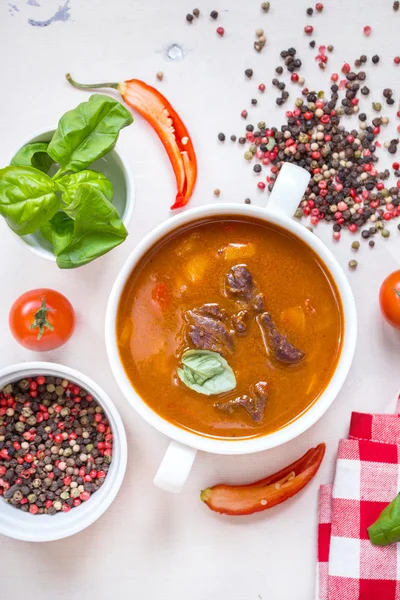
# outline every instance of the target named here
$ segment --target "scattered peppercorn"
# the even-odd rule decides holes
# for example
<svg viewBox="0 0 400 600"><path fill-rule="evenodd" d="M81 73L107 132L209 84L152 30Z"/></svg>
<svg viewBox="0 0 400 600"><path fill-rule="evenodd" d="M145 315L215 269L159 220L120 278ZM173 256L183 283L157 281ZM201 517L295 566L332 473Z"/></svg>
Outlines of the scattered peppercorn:
<svg viewBox="0 0 400 600"><path fill-rule="evenodd" d="M198 8L194 8L196 9L193 9L193 14L197 19L200 15L200 10Z"/></svg>
<svg viewBox="0 0 400 600"><path fill-rule="evenodd" d="M188 13L186 16L186 18L187 22L191 23L192 22L194 17L193 16L191 13Z"/></svg>
<svg viewBox="0 0 400 600"><path fill-rule="evenodd" d="M372 31L372 28L371 27L367 25L368 26L364 26L363 31L365 36L366 35L368 38L368 35L369 37Z"/></svg>
<svg viewBox="0 0 400 600"><path fill-rule="evenodd" d="M262 169L261 165L259 164L255 164L253 168L254 172L256 173L260 173Z"/></svg>
<svg viewBox="0 0 400 600"><path fill-rule="evenodd" d="M318 12L322 12L322 11L324 7L325 6L321 3L317 3L315 7L317 11Z"/></svg>
<svg viewBox="0 0 400 600"><path fill-rule="evenodd" d="M353 241L351 245L352 249L356 250L356 251L358 250L360 246L360 242L358 241Z"/></svg>
<svg viewBox="0 0 400 600"><path fill-rule="evenodd" d="M371 248L375 246L375 242L374 240L370 240L369 243L369 245Z"/></svg>
<svg viewBox="0 0 400 600"><path fill-rule="evenodd" d="M162 81L164 76L163 72L160 71L156 73L156 76L157 80Z"/></svg>
<svg viewBox="0 0 400 600"><path fill-rule="evenodd" d="M218 12L216 10L212 10L210 13L211 18L216 19L218 18Z"/></svg>
<svg viewBox="0 0 400 600"><path fill-rule="evenodd" d="M251 69L246 69L245 71L245 75L247 78L251 78L253 75L253 70Z"/></svg>
<svg viewBox="0 0 400 600"><path fill-rule="evenodd" d="M374 55L372 58L373 65L374 64L378 64L380 60L380 59L379 55Z"/></svg>
<svg viewBox="0 0 400 600"><path fill-rule="evenodd" d="M309 42L309 45L311 48L315 48L316 43L315 40L313 40Z"/></svg>
<svg viewBox="0 0 400 600"><path fill-rule="evenodd" d="M304 32L307 34L305 35L310 35L312 34L314 29L313 26L309 25L308 25L304 27Z"/></svg>
<svg viewBox="0 0 400 600"><path fill-rule="evenodd" d="M264 12L268 12L270 8L270 2L264 2L261 4L261 8Z"/></svg>
<svg viewBox="0 0 400 600"><path fill-rule="evenodd" d="M258 103L257 99L253 98L252 100L251 98L251 104L253 105L257 105L257 101Z"/></svg>
<svg viewBox="0 0 400 600"><path fill-rule="evenodd" d="M332 52L334 50L334 46L332 45L328 45L327 48L328 52Z"/></svg>
<svg viewBox="0 0 400 600"><path fill-rule="evenodd" d="M246 198L244 202L246 203L244 204L251 204L251 199L250 198Z"/></svg>
<svg viewBox="0 0 400 600"><path fill-rule="evenodd" d="M373 102L372 105L372 109L377 112L381 111L382 107L381 103L377 102Z"/></svg>
<svg viewBox="0 0 400 600"><path fill-rule="evenodd" d="M237 138L237 137L236 135L232 135L231 134L230 139L232 142L236 142Z"/></svg>
<svg viewBox="0 0 400 600"><path fill-rule="evenodd" d="M386 229L382 229L381 232L381 236L385 238L388 238L390 235L390 231Z"/></svg>
<svg viewBox="0 0 400 600"><path fill-rule="evenodd" d="M306 11L307 15L311 16L312 15L314 11L312 10L314 9L310 7L309 9L308 7Z"/></svg>
<svg viewBox="0 0 400 600"><path fill-rule="evenodd" d="M359 263L355 260L353 259L351 260L350 260L348 264L349 268L353 270L357 268L358 264Z"/></svg>
<svg viewBox="0 0 400 600"><path fill-rule="evenodd" d="M214 196L219 197L221 192L220 191L219 189L214 189Z"/></svg>
<svg viewBox="0 0 400 600"><path fill-rule="evenodd" d="M396 64L400 64L400 56L396 56L394 59L394 63Z"/></svg>
<svg viewBox="0 0 400 600"><path fill-rule="evenodd" d="M398 11L400 6L400 2L397 0L395 0L393 4L393 9L394 11Z"/></svg>
<svg viewBox="0 0 400 600"><path fill-rule="evenodd" d="M226 141L225 140L225 134L221 132L221 133L218 134L218 140L222 142Z"/></svg>

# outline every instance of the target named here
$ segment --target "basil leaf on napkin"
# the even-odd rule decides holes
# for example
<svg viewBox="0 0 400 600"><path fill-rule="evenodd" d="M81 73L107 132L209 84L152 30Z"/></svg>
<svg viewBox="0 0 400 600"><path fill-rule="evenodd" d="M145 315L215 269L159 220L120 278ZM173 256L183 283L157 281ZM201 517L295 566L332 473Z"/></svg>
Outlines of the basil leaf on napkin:
<svg viewBox="0 0 400 600"><path fill-rule="evenodd" d="M191 389L199 393L207 395L219 394L233 390L236 386L236 379L232 369L224 358L219 353L206 350L188 350L182 356L183 369L179 368L177 371L179 377L184 384Z"/></svg>
<svg viewBox="0 0 400 600"><path fill-rule="evenodd" d="M368 529L368 534L372 544L380 546L385 546L400 541L400 494L398 494L394 500L386 507L383 510L377 520Z"/></svg>
<svg viewBox="0 0 400 600"><path fill-rule="evenodd" d="M65 113L59 120L58 126L48 147L48 154L61 165L64 171L76 172L85 169L96 160L100 158L113 149L117 141L120 130L133 122L133 118L130 112L119 102L108 96L97 94L93 94L88 101L80 104L74 109Z"/></svg>
<svg viewBox="0 0 400 600"><path fill-rule="evenodd" d="M43 172L31 167L24 167L10 166L0 170L0 213L5 219L10 228L20 236L29 234L34 232L50 219L58 211L60 202L55 192L55 182Z"/></svg>
<svg viewBox="0 0 400 600"><path fill-rule="evenodd" d="M25 145L21 148L12 159L10 164L13 166L24 166L33 167L47 174L50 168L54 163L54 160L47 154L48 142L36 142Z"/></svg>

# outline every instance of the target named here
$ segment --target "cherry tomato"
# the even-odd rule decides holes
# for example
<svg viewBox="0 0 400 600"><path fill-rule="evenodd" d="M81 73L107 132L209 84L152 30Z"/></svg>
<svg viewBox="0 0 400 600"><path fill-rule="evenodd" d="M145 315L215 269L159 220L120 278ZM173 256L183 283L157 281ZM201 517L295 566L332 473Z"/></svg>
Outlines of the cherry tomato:
<svg viewBox="0 0 400 600"><path fill-rule="evenodd" d="M389 324L398 329L400 329L400 269L390 274L383 282L380 289L379 298L380 306L382 314Z"/></svg>
<svg viewBox="0 0 400 600"><path fill-rule="evenodd" d="M23 347L37 351L47 351L55 349L64 344L72 335L75 323L75 315L73 307L66 297L54 290L42 288L29 291L19 297L12 305L9 316L9 324L12 335Z"/></svg>

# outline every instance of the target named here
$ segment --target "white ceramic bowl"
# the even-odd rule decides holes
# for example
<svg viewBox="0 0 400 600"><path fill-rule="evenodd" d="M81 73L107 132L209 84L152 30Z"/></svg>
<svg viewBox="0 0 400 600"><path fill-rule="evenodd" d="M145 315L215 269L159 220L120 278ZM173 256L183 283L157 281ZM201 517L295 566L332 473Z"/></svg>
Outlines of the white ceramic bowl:
<svg viewBox="0 0 400 600"><path fill-rule="evenodd" d="M113 434L113 455L109 470L101 488L92 495L90 499L67 513L58 513L54 516L48 515L33 515L21 511L8 504L0 497L0 533L19 540L34 542L52 541L70 536L86 528L99 518L106 510L115 498L121 486L126 469L127 459L127 444L124 426L115 406L106 393L92 380L74 369L56 364L44 362L26 362L8 367L0 371L0 390L9 383L28 377L43 375L66 378L87 390L98 402L102 407L109 421Z"/></svg>
<svg viewBox="0 0 400 600"><path fill-rule="evenodd" d="M127 229L132 217L135 200L135 188L133 176L126 160L115 148L104 157L94 162L89 168L103 173L109 178L113 185L114 191L113 202L126 228ZM50 243L38 232L24 236L18 236L10 229L16 239L32 252L45 259L55 262L56 258L52 250ZM37 142L50 142L55 129L44 129L36 133L25 140L17 147L9 159L9 163L18 151L27 144Z"/></svg>
<svg viewBox="0 0 400 600"><path fill-rule="evenodd" d="M267 208L237 204L213 204L189 210L159 225L140 242L128 258L116 280L111 293L107 310L105 331L107 351L113 372L122 391L135 410L148 422L165 435L173 439L155 480L156 485L170 491L176 492L180 491L193 463L197 449L220 454L245 454L261 451L278 446L298 436L315 423L333 402L345 380L351 365L356 345L357 331L356 307L351 289L343 270L328 248L313 234L302 225L290 218L302 197L309 179L309 174L303 169L286 163L282 169L269 200ZM342 302L344 314L344 334L341 353L333 376L318 400L303 414L290 424L275 432L254 438L237 440L212 438L183 429L165 420L143 401L132 386L121 363L116 336L116 319L120 297L127 281L136 264L149 249L164 236L180 227L204 217L250 216L279 226L299 238L320 257L336 283Z"/></svg>

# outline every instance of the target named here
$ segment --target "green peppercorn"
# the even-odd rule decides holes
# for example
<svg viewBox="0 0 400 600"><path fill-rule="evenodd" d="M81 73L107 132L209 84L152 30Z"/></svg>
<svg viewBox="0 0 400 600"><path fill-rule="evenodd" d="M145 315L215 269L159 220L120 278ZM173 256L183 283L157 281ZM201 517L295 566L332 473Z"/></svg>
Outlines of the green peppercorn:
<svg viewBox="0 0 400 600"><path fill-rule="evenodd" d="M372 105L373 110L377 112L381 111L382 107L381 103L377 102L373 102Z"/></svg>
<svg viewBox="0 0 400 600"><path fill-rule="evenodd" d="M263 2L261 5L261 10L262 8L263 12L268 12L270 8L270 2Z"/></svg>
<svg viewBox="0 0 400 600"><path fill-rule="evenodd" d="M301 219L303 216L303 210L301 208L297 208L294 214L294 217L298 219Z"/></svg>
<svg viewBox="0 0 400 600"><path fill-rule="evenodd" d="M354 241L351 246L352 248L353 249L357 251L358 250L360 246L360 242L358 241Z"/></svg>
<svg viewBox="0 0 400 600"><path fill-rule="evenodd" d="M355 260L353 259L351 260L350 260L348 264L349 268L353 270L357 268L358 264L359 263Z"/></svg>
<svg viewBox="0 0 400 600"><path fill-rule="evenodd" d="M382 229L381 232L382 237L387 238L390 236L390 231L386 229Z"/></svg>
<svg viewBox="0 0 400 600"><path fill-rule="evenodd" d="M266 123L262 121L260 121L257 126L258 126L259 129L265 129L266 125Z"/></svg>
<svg viewBox="0 0 400 600"><path fill-rule="evenodd" d="M295 102L295 106L299 108L302 106L303 106L304 102L303 99L299 98L296 98Z"/></svg>

